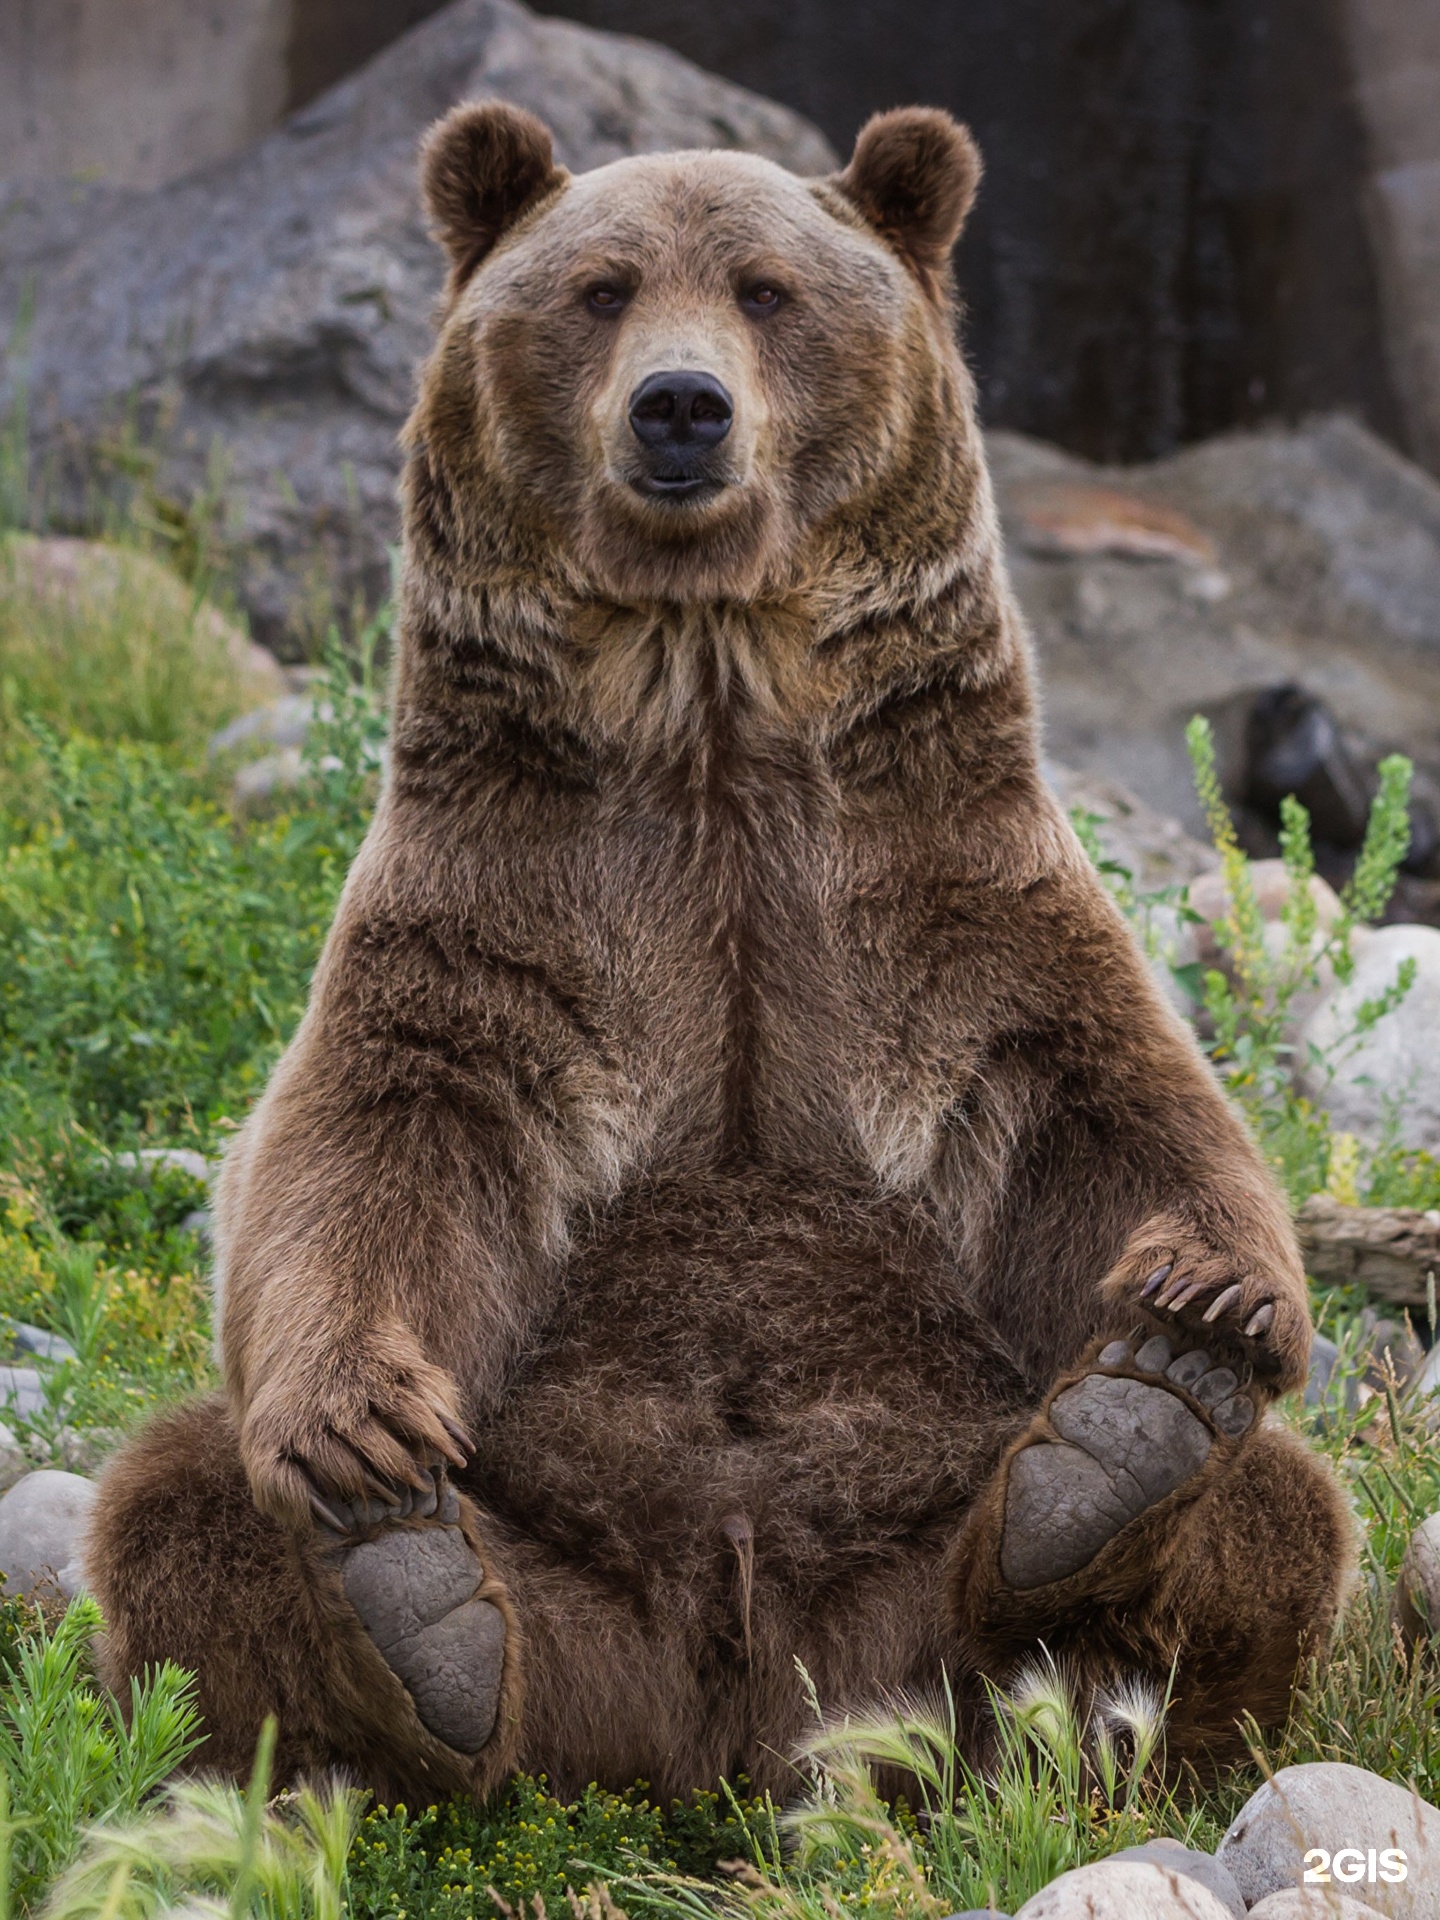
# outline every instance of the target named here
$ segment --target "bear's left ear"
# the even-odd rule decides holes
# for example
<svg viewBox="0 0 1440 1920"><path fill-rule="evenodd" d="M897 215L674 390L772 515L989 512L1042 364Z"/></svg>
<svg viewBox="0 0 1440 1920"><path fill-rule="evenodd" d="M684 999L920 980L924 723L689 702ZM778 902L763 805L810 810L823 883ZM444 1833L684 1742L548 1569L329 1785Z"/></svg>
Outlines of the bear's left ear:
<svg viewBox="0 0 1440 1920"><path fill-rule="evenodd" d="M542 122L528 111L500 102L459 105L431 127L422 145L421 169L424 197L435 231L451 259L450 295L457 294L507 228L538 198L564 184L568 174L554 163L551 135Z"/></svg>
<svg viewBox="0 0 1440 1920"><path fill-rule="evenodd" d="M834 182L855 207L904 258L931 293L938 292L980 180L983 165L969 130L939 109L909 108L875 115L861 130L850 162Z"/></svg>

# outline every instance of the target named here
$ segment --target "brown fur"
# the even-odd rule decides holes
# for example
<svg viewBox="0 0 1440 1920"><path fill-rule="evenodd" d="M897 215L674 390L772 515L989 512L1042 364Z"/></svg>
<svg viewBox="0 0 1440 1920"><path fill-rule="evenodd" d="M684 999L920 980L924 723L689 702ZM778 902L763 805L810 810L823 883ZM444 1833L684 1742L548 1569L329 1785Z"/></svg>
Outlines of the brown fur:
<svg viewBox="0 0 1440 1920"><path fill-rule="evenodd" d="M242 1768L263 1710L281 1712L289 1767L342 1763L386 1792L487 1785L516 1763L570 1785L646 1776L662 1794L738 1769L784 1789L784 1751L804 1727L797 1656L836 1708L952 1674L1005 1673L1043 1638L1096 1682L1127 1667L1181 1675L1173 1751L1224 1750L1241 1709L1281 1713L1298 1656L1329 1629L1350 1555L1343 1503L1320 1463L1265 1424L1071 1580L1018 1597L1003 1592L994 1552L1008 1449L1094 1340L1141 1323L1140 1284L1165 1259L1215 1291L1239 1283L1237 1312L1206 1335L1269 1396L1303 1379L1309 1339L1305 1284L1282 1199L1041 780L1028 652L1005 578L969 378L954 345L943 268L978 172L967 136L930 113L872 122L844 176L810 184L734 154L643 157L564 183L524 116L462 109L426 145L432 209L457 269L411 427L392 773L337 915L302 1026L227 1164L218 1202L227 1398L157 1422L109 1473L90 1552L114 1681L165 1654L199 1667L214 1760ZM435 1749L347 1610L309 1538L306 1479L345 1497L449 1452L453 1417L471 1428L467 1525L514 1624L502 1725L475 1766ZM711 370L736 398L723 488L697 506L658 505L635 491L625 399L645 373L677 364ZM763 320L742 304L757 280L784 296ZM1243 1326L1270 1299L1274 1328L1248 1341ZM619 312L593 310L594 285L620 290Z"/></svg>

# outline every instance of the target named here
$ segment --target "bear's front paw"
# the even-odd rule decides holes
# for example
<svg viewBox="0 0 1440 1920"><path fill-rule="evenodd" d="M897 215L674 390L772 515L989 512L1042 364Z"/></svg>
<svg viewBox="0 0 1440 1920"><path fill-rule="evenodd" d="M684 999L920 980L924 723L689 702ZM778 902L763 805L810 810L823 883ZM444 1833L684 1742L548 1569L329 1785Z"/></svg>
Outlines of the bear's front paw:
<svg viewBox="0 0 1440 1920"><path fill-rule="evenodd" d="M1189 1344L1211 1347L1254 1374L1264 1397L1300 1386L1306 1378L1312 1329L1301 1277L1239 1270L1233 1256L1222 1255L1185 1233L1146 1239L1146 1244L1132 1248L1104 1286L1107 1297L1127 1314L1138 1309L1158 1329Z"/></svg>
<svg viewBox="0 0 1440 1920"><path fill-rule="evenodd" d="M463 1468L474 1445L457 1420L454 1387L448 1374L425 1360L409 1334L389 1329L341 1340L319 1360L264 1381L246 1406L241 1423L241 1451L254 1499L262 1511L293 1527L314 1519L342 1533L354 1525L352 1514L370 1505L387 1513L408 1510L416 1496L434 1498L435 1482L430 1470L446 1462Z"/></svg>

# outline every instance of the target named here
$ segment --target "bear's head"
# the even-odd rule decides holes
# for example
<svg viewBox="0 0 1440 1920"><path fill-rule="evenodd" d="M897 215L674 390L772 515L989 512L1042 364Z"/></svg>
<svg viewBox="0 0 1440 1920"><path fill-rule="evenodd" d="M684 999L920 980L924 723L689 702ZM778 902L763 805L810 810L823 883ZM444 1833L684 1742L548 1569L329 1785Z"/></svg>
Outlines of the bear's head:
<svg viewBox="0 0 1440 1920"><path fill-rule="evenodd" d="M444 496L448 531L432 545L489 550L491 569L532 574L543 563L577 593L622 602L692 603L787 592L845 548L836 527L876 529L902 510L911 547L952 545L957 433L966 447L973 395L954 340L949 260L980 176L971 136L940 111L901 110L870 121L843 173L807 182L762 159L737 153L689 152L629 158L573 178L555 164L548 131L527 112L495 103L457 107L430 132L422 157L425 200L451 265L441 332L411 429L431 504ZM879 537L893 558L902 544L891 529Z"/></svg>

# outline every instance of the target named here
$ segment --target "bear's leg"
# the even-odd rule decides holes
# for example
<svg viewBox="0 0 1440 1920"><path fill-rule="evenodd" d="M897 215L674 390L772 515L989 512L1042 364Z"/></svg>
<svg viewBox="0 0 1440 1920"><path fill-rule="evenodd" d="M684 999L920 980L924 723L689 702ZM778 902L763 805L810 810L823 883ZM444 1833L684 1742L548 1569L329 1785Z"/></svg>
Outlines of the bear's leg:
<svg viewBox="0 0 1440 1920"><path fill-rule="evenodd" d="M383 1528L354 1536L291 1532L259 1513L250 1497L227 1404L218 1396L158 1417L117 1457L102 1480L86 1551L86 1575L108 1623L99 1653L102 1677L125 1698L128 1678L167 1658L195 1671L206 1736L198 1764L244 1776L266 1714L279 1722L275 1778L340 1767L389 1800L485 1790L508 1770L518 1723L519 1640L507 1594L490 1572L470 1511L438 1495Z"/></svg>
<svg viewBox="0 0 1440 1920"><path fill-rule="evenodd" d="M1176 1675L1168 1745L1172 1757L1236 1754L1242 1745L1234 1723L1245 1712L1265 1724L1283 1716L1298 1666L1328 1635L1350 1576L1354 1533L1340 1489L1325 1464L1277 1424L1259 1425L1254 1398L1204 1351L1175 1352L1160 1336L1136 1342L1111 1341L1088 1365L1061 1379L1032 1423L1009 1450L951 1553L954 1611L966 1665L1000 1682L1044 1646L1089 1690L1139 1671L1164 1686L1173 1666Z"/></svg>

